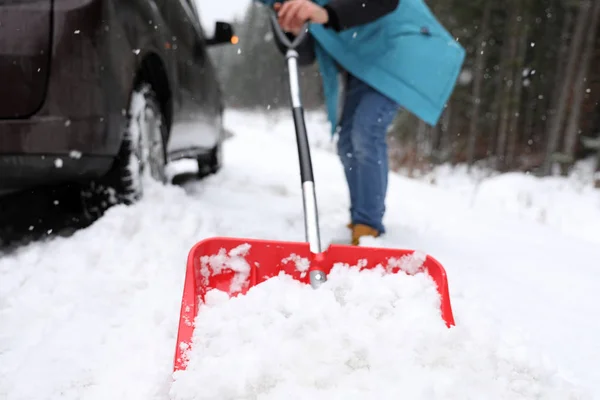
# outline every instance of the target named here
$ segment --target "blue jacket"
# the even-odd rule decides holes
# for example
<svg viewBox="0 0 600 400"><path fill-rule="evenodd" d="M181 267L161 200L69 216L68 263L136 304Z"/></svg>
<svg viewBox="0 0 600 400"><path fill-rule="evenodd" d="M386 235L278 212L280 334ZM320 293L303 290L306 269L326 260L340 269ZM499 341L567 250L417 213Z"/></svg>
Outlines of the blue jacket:
<svg viewBox="0 0 600 400"><path fill-rule="evenodd" d="M341 92L338 80L339 66L397 102L400 106L430 125L436 125L454 88L465 58L465 51L435 17L423 0L400 0L398 7L392 12L372 22L338 32L318 24L311 24L309 29L314 41L314 49L321 73L327 110L333 133L339 124L338 108ZM330 0L312 0L324 7ZM256 0L271 6L276 0Z"/></svg>

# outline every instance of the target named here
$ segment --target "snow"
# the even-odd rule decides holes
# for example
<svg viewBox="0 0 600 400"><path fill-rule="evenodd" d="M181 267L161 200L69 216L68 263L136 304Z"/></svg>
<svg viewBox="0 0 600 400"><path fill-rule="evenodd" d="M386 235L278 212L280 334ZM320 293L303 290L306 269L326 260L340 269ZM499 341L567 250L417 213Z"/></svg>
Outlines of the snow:
<svg viewBox="0 0 600 400"><path fill-rule="evenodd" d="M442 325L431 284L424 276L384 276L340 270L318 291L278 277L254 288L247 296L229 300L215 292L199 320L214 337L210 345L197 348L196 368L173 382L172 369L187 254L195 242L215 236L304 241L301 192L293 127L290 113L254 113L227 111L226 123L235 136L225 143L223 169L217 176L167 187L152 185L138 205L113 207L98 223L71 236L35 243L0 255L0 398L9 400L42 399L167 399L171 396L228 399L231 392L243 393L262 383L265 398L292 398L292 393L310 398L398 397L397 392L410 399L534 399L588 399L600 397L600 348L597 344L600 309L597 299L600 226L600 193L579 179L539 179L519 174L473 179L459 169L437 170L435 183L395 175L390 178L386 236L362 243L373 246L410 248L436 257L447 271L456 326L449 330ZM347 239L347 195L341 167L334 153L323 114L308 114L307 125L311 138L323 243ZM192 162L172 166L184 173ZM245 273L244 263L236 263L240 275ZM222 351L219 359L202 356ZM301 260L291 259L300 268L308 267ZM237 357L228 353L232 348L240 352Z"/></svg>
<svg viewBox="0 0 600 400"><path fill-rule="evenodd" d="M245 258L250 248L250 244L244 244L229 251L228 253L223 249L214 255L206 255L200 258L201 265L200 270L201 275L205 280L204 285L208 285L208 277L219 274L225 269L234 271L234 278L231 284L230 289L236 293L246 287L251 268Z"/></svg>
<svg viewBox="0 0 600 400"><path fill-rule="evenodd" d="M442 166L426 177L426 179L440 181L439 186L452 191L459 191L469 198L473 208L483 210L497 209L530 221L536 221L553 229L582 239L600 243L599 213L600 209L600 192L592 185L593 171L591 163L583 162L568 178L556 177L538 178L528 174L516 173L507 173L484 178L488 174L480 170L468 173L464 167L453 168Z"/></svg>
<svg viewBox="0 0 600 400"><path fill-rule="evenodd" d="M224 292L213 290L195 322L194 342L187 369L176 373L171 395L173 400L219 399L359 399L372 398L449 399L478 398L495 399L574 399L580 394L558 376L557 372L518 341L496 336L492 330L476 329L481 321L471 320L466 326L448 331L440 317L437 291L430 277L421 273L411 277L403 274L386 274L383 268L374 271L340 268L332 271L327 282L314 293L310 287L285 276L274 278L250 290L246 296L229 299Z"/></svg>
<svg viewBox="0 0 600 400"><path fill-rule="evenodd" d="M301 257L296 254L292 254L288 257L283 259L282 262L284 265L290 262L294 262L296 270L301 272L301 277L304 278L310 267L310 260L306 258Z"/></svg>

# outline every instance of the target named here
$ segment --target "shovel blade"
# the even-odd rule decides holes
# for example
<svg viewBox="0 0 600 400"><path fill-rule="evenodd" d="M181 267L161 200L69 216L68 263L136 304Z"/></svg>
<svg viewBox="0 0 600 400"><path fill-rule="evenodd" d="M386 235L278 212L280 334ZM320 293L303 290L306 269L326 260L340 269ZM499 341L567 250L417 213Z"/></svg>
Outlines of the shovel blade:
<svg viewBox="0 0 600 400"><path fill-rule="evenodd" d="M186 369L185 354L192 341L194 320L207 292L213 289L221 290L232 296L243 294L251 288L283 272L301 282L309 284L309 272L314 269L322 271L328 274L333 267L340 264L350 267L360 266L362 270L382 266L391 273L408 272L398 267L398 260L414 255L414 250L361 247L337 244L333 244L321 254L312 254L307 242L292 242L216 237L204 240L196 244L189 252L186 270L174 364L174 371ZM450 300L446 272L438 261L427 255L418 269L408 273L427 272L436 284L441 300L441 314L448 327L455 325Z"/></svg>

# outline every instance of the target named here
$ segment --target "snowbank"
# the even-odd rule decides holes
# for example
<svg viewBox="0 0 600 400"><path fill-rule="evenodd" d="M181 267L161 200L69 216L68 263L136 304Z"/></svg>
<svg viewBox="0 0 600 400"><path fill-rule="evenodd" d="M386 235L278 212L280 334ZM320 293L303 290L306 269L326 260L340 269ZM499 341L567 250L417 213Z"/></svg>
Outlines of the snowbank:
<svg viewBox="0 0 600 400"><path fill-rule="evenodd" d="M88 400L115 399L164 400L169 386L187 252L198 236L207 235L202 211L194 211L198 202L186 196L181 188L166 188L153 185L147 192L146 199L133 207L116 206L103 218L89 228L80 231L69 238L58 238L29 245L9 254L0 254L0 400Z"/></svg>
<svg viewBox="0 0 600 400"><path fill-rule="evenodd" d="M480 326L464 325L448 330L440 317L439 298L434 283L427 275L385 274L382 269L360 271L356 268L334 268L327 283L315 290L284 275L273 278L249 290L247 295L229 299L226 293L213 290L199 312L187 369L176 373L170 396L173 400L284 399L438 399L580 399L581 393L560 377L550 364L530 353L524 343L481 327L481 321L470 321Z"/></svg>
<svg viewBox="0 0 600 400"><path fill-rule="evenodd" d="M600 190L594 188L592 180L593 174L588 163L581 163L574 173L567 177L554 176L542 178L523 173L490 174L480 170L469 172L465 166L452 167L445 165L435 168L433 172L423 178L449 191L460 194L466 203L476 210L500 212L524 220L536 222L568 235L600 244Z"/></svg>

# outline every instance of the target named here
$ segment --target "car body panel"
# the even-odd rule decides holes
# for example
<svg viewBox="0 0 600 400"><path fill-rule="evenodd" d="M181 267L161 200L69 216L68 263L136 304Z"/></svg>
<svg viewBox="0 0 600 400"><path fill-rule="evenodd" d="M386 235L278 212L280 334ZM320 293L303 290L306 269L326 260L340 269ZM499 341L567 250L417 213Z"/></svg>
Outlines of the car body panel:
<svg viewBox="0 0 600 400"><path fill-rule="evenodd" d="M169 126L168 150L174 158L184 155L191 157L208 152L222 139L222 99L217 75L206 48L206 39L196 15L187 0L51 0L53 4L51 23L52 35L38 42L32 49L41 49L45 42L51 49L47 70L48 81L32 80L37 86L45 88L40 101L38 92L33 91L26 101L0 95L0 175L0 192L25 188L35 185L87 180L105 174L119 150L126 125L126 114L130 97L142 68L152 64L151 77L162 83L155 88ZM21 17L35 4L44 4L44 0L11 0L9 9L4 2L0 4L0 25L6 16L17 15L14 7L22 5ZM7 36L1 39L0 49L12 49L10 41L19 36L10 33L28 26L23 17L2 30ZM36 159L63 159L62 169L53 163L31 162ZM8 58L0 51L0 65L6 65ZM67 162L79 167L64 168ZM21 117L5 118L6 113ZM89 159L91 167L82 165ZM36 10L38 21L44 21ZM102 156L109 161L100 163ZM15 86L9 86L9 90L16 91ZM43 30L44 22L36 29ZM19 104L10 106L11 100Z"/></svg>
<svg viewBox="0 0 600 400"><path fill-rule="evenodd" d="M173 155L193 149L213 147L222 133L211 128L220 124L220 99L221 95L219 86L212 83L216 74L209 56L205 42L206 38L195 10L186 0L182 0L182 7L175 8L165 7L166 20L175 39L172 44L178 68L177 75L180 80L182 89L180 93L181 107L176 112L175 120L177 121L172 128L173 133L168 146L168 152ZM162 4L168 4L167 0Z"/></svg>
<svg viewBox="0 0 600 400"><path fill-rule="evenodd" d="M7 2L0 7L0 75L2 79L2 84L0 90L1 105L0 110L0 118L21 118L30 116L38 110L44 99L49 71L52 22L52 0L29 0L31 1Z"/></svg>

